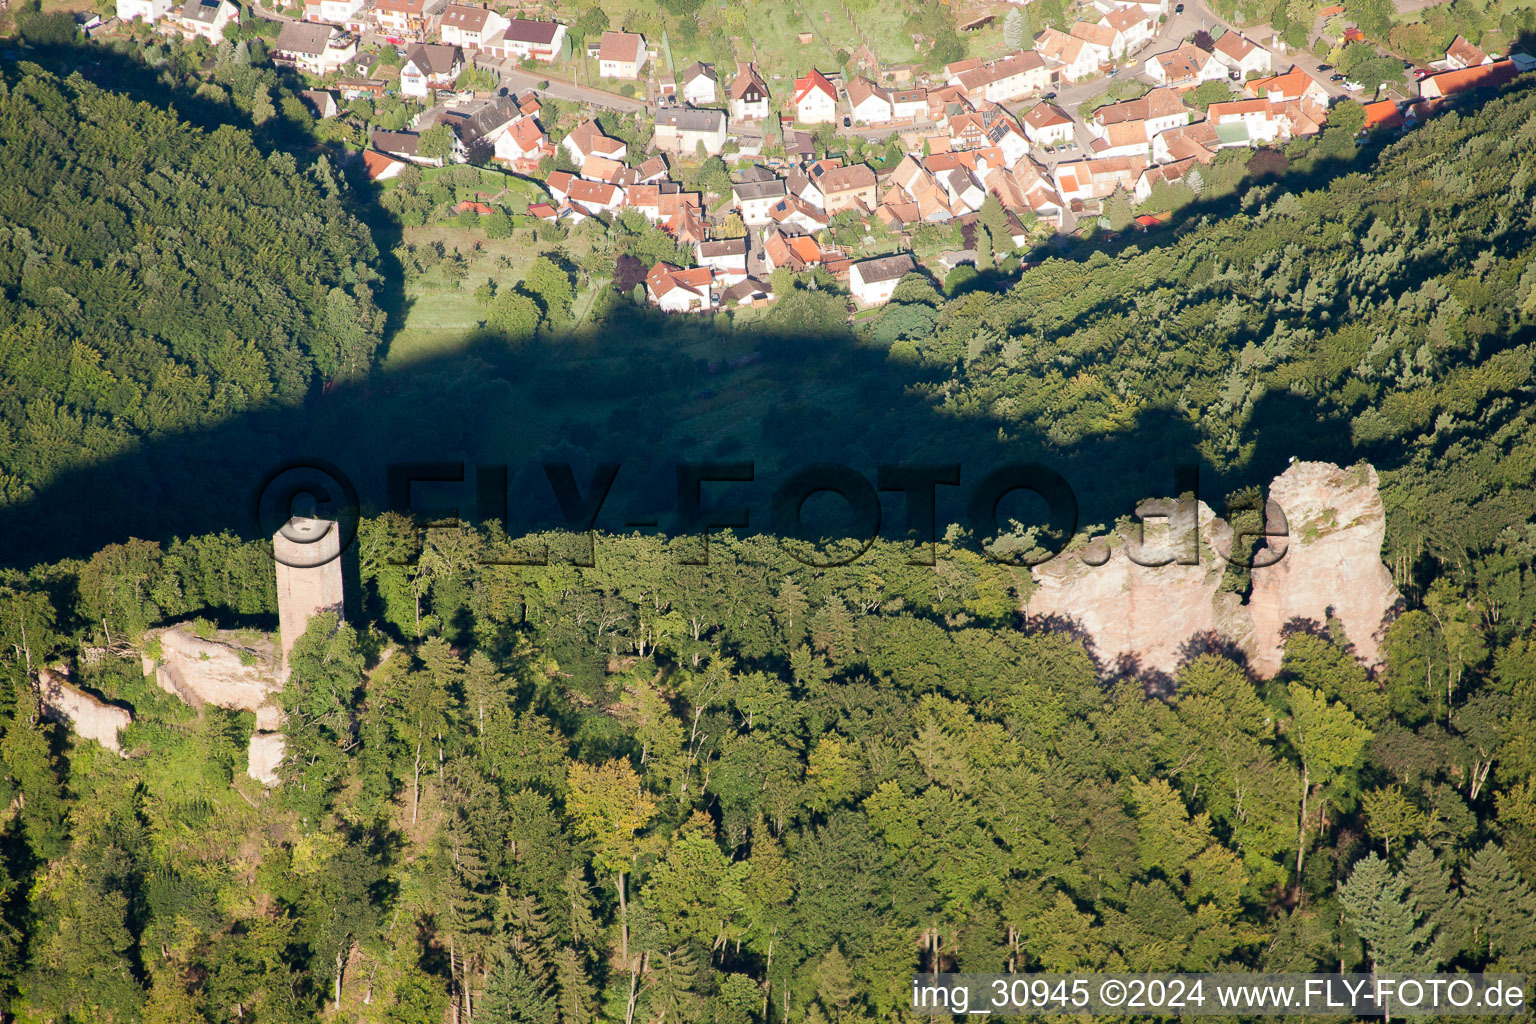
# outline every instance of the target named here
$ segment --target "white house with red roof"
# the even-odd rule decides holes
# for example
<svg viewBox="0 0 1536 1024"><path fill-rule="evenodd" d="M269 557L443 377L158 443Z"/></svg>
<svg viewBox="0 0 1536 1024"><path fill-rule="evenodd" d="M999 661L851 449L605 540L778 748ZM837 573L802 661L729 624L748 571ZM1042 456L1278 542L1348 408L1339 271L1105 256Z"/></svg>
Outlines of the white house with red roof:
<svg viewBox="0 0 1536 1024"><path fill-rule="evenodd" d="M808 75L795 79L793 99L796 121L807 124L832 123L836 121L838 95L836 87L819 71L812 69Z"/></svg>
<svg viewBox="0 0 1536 1024"><path fill-rule="evenodd" d="M499 42L505 30L509 25L508 19L485 6L455 3L447 6L439 17L438 26L439 39L443 44L459 46L467 50L479 50L492 42Z"/></svg>
<svg viewBox="0 0 1536 1024"><path fill-rule="evenodd" d="M579 166L590 156L597 155L612 160L623 161L627 156L627 144L622 141L605 135L594 119L589 119L579 125L561 140L561 148L565 150L575 164Z"/></svg>
<svg viewBox="0 0 1536 1024"><path fill-rule="evenodd" d="M1098 73L1100 62L1099 52L1085 40L1048 27L1035 40L1033 45L1036 52L1051 64L1058 77L1065 83L1081 81Z"/></svg>
<svg viewBox="0 0 1536 1024"><path fill-rule="evenodd" d="M648 53L644 37L638 34L619 31L603 31L598 52L599 76L606 78L633 79L638 78L648 59Z"/></svg>
<svg viewBox="0 0 1536 1024"><path fill-rule="evenodd" d="M547 135L534 117L520 117L494 136L494 160L520 170L535 167L544 156L553 156L554 150Z"/></svg>
<svg viewBox="0 0 1536 1024"><path fill-rule="evenodd" d="M1494 59L1463 36L1458 34L1446 51L1445 62L1447 68L1451 70L1459 70L1491 63Z"/></svg>
<svg viewBox="0 0 1536 1024"><path fill-rule="evenodd" d="M1272 54L1237 31L1229 31L1216 40L1212 55L1229 69L1238 73L1238 78L1244 78L1250 73L1265 75L1272 73Z"/></svg>
<svg viewBox="0 0 1536 1024"><path fill-rule="evenodd" d="M714 273L709 267L679 268L669 263L659 262L648 271L645 280L647 299L665 312L707 311L715 305Z"/></svg>
<svg viewBox="0 0 1536 1024"><path fill-rule="evenodd" d="M1033 144L1041 146L1057 146L1071 143L1075 137L1074 121L1064 110L1048 102L1041 102L1027 112L1022 119L1022 127L1026 136Z"/></svg>
<svg viewBox="0 0 1536 1024"><path fill-rule="evenodd" d="M339 25L345 25L355 20L364 6L363 0L306 0L303 10L303 21L322 22Z"/></svg>
<svg viewBox="0 0 1536 1024"><path fill-rule="evenodd" d="M1156 83L1177 88L1192 88L1206 81L1223 79L1227 77L1227 68L1210 53L1187 42L1174 50L1157 54L1147 59L1144 66L1146 74Z"/></svg>

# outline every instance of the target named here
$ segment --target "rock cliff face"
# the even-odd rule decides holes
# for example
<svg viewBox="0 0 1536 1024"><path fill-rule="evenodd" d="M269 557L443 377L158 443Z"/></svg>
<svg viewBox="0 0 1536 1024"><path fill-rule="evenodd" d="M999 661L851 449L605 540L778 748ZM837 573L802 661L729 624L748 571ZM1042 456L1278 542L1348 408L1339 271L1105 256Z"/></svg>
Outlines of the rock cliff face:
<svg viewBox="0 0 1536 1024"><path fill-rule="evenodd" d="M1285 556L1273 566L1254 572L1249 604L1255 628L1254 668L1266 676L1279 670L1283 629L1294 620L1326 621L1330 616L1339 620L1360 661L1372 667L1380 662L1379 640L1383 623L1401 598L1381 557L1385 530L1385 515L1376 470L1365 463L1345 470L1328 463L1297 463L1275 480L1269 495L1287 515L1289 542Z"/></svg>
<svg viewBox="0 0 1536 1024"><path fill-rule="evenodd" d="M248 748L248 775L268 786L278 782L276 771L284 752L284 738L279 731L285 719L276 699L284 687L278 665L279 654L269 640L245 641L230 632L219 632L209 639L195 635L185 624L146 633L146 641L158 640L159 660L144 656L144 670L163 689L195 707L207 704L233 710L253 711L257 726Z"/></svg>
<svg viewBox="0 0 1536 1024"><path fill-rule="evenodd" d="M145 657L145 673L153 677L161 688L194 706L209 704L228 709L251 711L257 715L257 730L271 730L281 726L282 716L275 699L282 689L275 663L276 653L268 642L242 642L229 633L219 633L210 638L199 637L183 624L147 634L146 639L159 639L160 656L156 663Z"/></svg>
<svg viewBox="0 0 1536 1024"><path fill-rule="evenodd" d="M42 703L49 714L68 722L72 730L81 737L95 740L111 751L122 754L118 731L131 723L132 717L126 710L103 702L67 682L59 672L45 668L37 671Z"/></svg>
<svg viewBox="0 0 1536 1024"><path fill-rule="evenodd" d="M1194 646L1214 640L1245 652L1253 669L1266 676L1278 671L1285 628L1297 620L1324 623L1330 615L1340 620L1360 659L1370 666L1379 662L1378 634L1399 598L1380 556L1385 517L1374 470L1366 465L1346 470L1326 463L1296 463L1273 482L1269 496L1284 512L1288 526L1284 556L1271 566L1255 568L1249 602L1219 590L1226 564L1217 552L1230 552L1231 529L1202 503L1193 516L1187 503L1147 502L1141 509L1144 526L1126 526L1032 570L1037 586L1025 608L1032 621L1082 630L1106 669L1172 674Z"/></svg>

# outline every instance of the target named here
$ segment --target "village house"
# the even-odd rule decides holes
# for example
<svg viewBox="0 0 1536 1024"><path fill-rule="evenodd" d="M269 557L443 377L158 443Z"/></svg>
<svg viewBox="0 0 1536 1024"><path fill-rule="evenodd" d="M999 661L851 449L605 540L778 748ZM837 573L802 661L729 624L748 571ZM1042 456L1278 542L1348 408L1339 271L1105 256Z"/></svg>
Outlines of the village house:
<svg viewBox="0 0 1536 1024"><path fill-rule="evenodd" d="M1131 191L1148 162L1144 158L1133 156L1115 157L1067 162L1058 165L1055 170L1056 191L1065 202L1105 199L1121 188Z"/></svg>
<svg viewBox="0 0 1536 1024"><path fill-rule="evenodd" d="M1192 88L1206 81L1227 78L1227 68L1211 54L1187 42L1174 50L1154 55L1145 62L1145 73L1155 82L1161 85L1182 89Z"/></svg>
<svg viewBox="0 0 1536 1024"><path fill-rule="evenodd" d="M648 59L648 54L645 39L641 35L619 31L603 31L598 51L599 76L604 78L633 79L638 78Z"/></svg>
<svg viewBox="0 0 1536 1024"><path fill-rule="evenodd" d="M764 229L764 260L771 271L784 267L796 273L822 263L823 255L819 245L808 235L787 233L775 225Z"/></svg>
<svg viewBox="0 0 1536 1024"><path fill-rule="evenodd" d="M1291 134L1288 121L1278 113L1278 107L1264 99L1249 99L1245 100L1211 104L1207 112L1207 118L1216 129L1219 141L1225 136L1232 137L1222 130L1228 126L1242 125L1246 142L1265 144L1288 138Z"/></svg>
<svg viewBox="0 0 1536 1024"><path fill-rule="evenodd" d="M554 150L547 135L534 117L521 117L493 135L494 161L525 173L535 168L545 156L553 156Z"/></svg>
<svg viewBox="0 0 1536 1024"><path fill-rule="evenodd" d="M466 160L478 162L494 155L496 141L516 122L534 120L524 114L516 98L511 96L499 96L492 99L457 105L444 110L436 121L452 128L464 150Z"/></svg>
<svg viewBox="0 0 1536 1024"><path fill-rule="evenodd" d="M994 147L1000 152L1004 166L1011 166L1030 153L1030 143L1019 125L1011 117L998 117L987 133L989 148Z"/></svg>
<svg viewBox="0 0 1536 1024"><path fill-rule="evenodd" d="M1106 26L1114 32L1114 41L1111 46L1111 56L1118 59L1134 53L1151 41L1156 32L1156 22L1137 7L1121 7L1107 13L1100 19L1099 24Z"/></svg>
<svg viewBox="0 0 1536 1024"><path fill-rule="evenodd" d="M696 62L684 69L678 77L678 94L683 103L698 107L716 103L719 98L717 78L713 65Z"/></svg>
<svg viewBox="0 0 1536 1024"><path fill-rule="evenodd" d="M897 285L904 276L915 271L916 267L910 254L901 253L895 255L853 263L849 271L849 289L855 300L866 307L881 305L889 302Z"/></svg>
<svg viewBox="0 0 1536 1024"><path fill-rule="evenodd" d="M421 40L426 38L430 14L427 0L376 0L372 10L374 23L380 33L392 39Z"/></svg>
<svg viewBox="0 0 1536 1024"><path fill-rule="evenodd" d="M336 116L340 109L334 94L327 90L302 90L299 94L300 98L318 119L325 119Z"/></svg>
<svg viewBox="0 0 1536 1024"><path fill-rule="evenodd" d="M813 68L807 75L796 79L794 84L793 103L796 121L805 124L834 123L836 119L837 90L826 77Z"/></svg>
<svg viewBox="0 0 1536 1024"><path fill-rule="evenodd" d="M820 194L820 207L830 216L848 209L855 209L864 214L871 213L877 205L875 173L865 164L854 164L847 166L825 166L828 162L824 161L812 168L807 176Z"/></svg>
<svg viewBox="0 0 1536 1024"><path fill-rule="evenodd" d="M446 45L458 46L465 50L475 51L486 49L502 40L506 29L511 26L508 19L484 6L454 3L445 8L438 22L438 37L440 42ZM559 35L563 36L563 26L556 26ZM558 54L559 44L557 40L554 49Z"/></svg>
<svg viewBox="0 0 1536 1024"><path fill-rule="evenodd" d="M306 0L303 10L303 20L313 22L321 22L339 25L346 25L355 21L364 6L364 0Z"/></svg>
<svg viewBox="0 0 1536 1024"><path fill-rule="evenodd" d="M634 173L625 164L592 154L584 160L578 175L589 180L600 181L623 186L636 184Z"/></svg>
<svg viewBox="0 0 1536 1024"><path fill-rule="evenodd" d="M1216 40L1212 55L1240 79L1245 78L1250 74L1267 75L1272 72L1272 55L1268 50L1251 41L1237 31L1229 31Z"/></svg>
<svg viewBox="0 0 1536 1024"><path fill-rule="evenodd" d="M135 20L141 20L147 23L153 23L169 15L174 6L172 0L116 0L116 14L119 20L125 23Z"/></svg>
<svg viewBox="0 0 1536 1024"><path fill-rule="evenodd" d="M659 151L693 156L701 148L708 155L718 155L724 147L727 136L727 114L719 109L697 109L689 107L669 106L658 109L655 116L653 141Z"/></svg>
<svg viewBox="0 0 1536 1024"><path fill-rule="evenodd" d="M575 127L561 142L561 148L565 150L574 164L579 166L590 156L595 154L612 160L621 161L627 157L627 143L604 135L595 120L590 119Z"/></svg>
<svg viewBox="0 0 1536 1024"><path fill-rule="evenodd" d="M1075 128L1073 120L1062 109L1047 102L1041 102L1025 114L1022 124L1023 130L1030 142L1038 146L1060 146L1070 144L1075 138Z"/></svg>
<svg viewBox="0 0 1536 1024"><path fill-rule="evenodd" d="M771 219L769 209L786 197L785 181L770 174L766 177L734 183L732 191L733 202L747 225L767 223Z"/></svg>
<svg viewBox="0 0 1536 1024"><path fill-rule="evenodd" d="M375 149L396 159L426 166L443 166L444 160L440 157L425 157L419 153L419 134L414 132L397 132L375 131L370 138L370 145Z"/></svg>
<svg viewBox="0 0 1536 1024"><path fill-rule="evenodd" d="M398 176L411 165L407 162L374 149L369 149L362 152L361 157L366 176L372 181L385 181Z"/></svg>
<svg viewBox="0 0 1536 1024"><path fill-rule="evenodd" d="M1083 41L1090 49L1097 60L1102 64L1110 62L1117 39L1117 33L1110 27L1101 23L1090 23L1078 20L1068 30L1068 34Z"/></svg>
<svg viewBox="0 0 1536 1024"><path fill-rule="evenodd" d="M1092 0L1092 6L1104 14L1108 14L1117 9L1127 9L1132 10L1153 21L1170 14L1171 0Z"/></svg>
<svg viewBox="0 0 1536 1024"><path fill-rule="evenodd" d="M810 233L822 230L829 226L829 218L825 212L813 204L799 197L785 196L767 208L767 222L780 227Z"/></svg>
<svg viewBox="0 0 1536 1024"><path fill-rule="evenodd" d="M914 120L926 117L928 109L927 91L923 89L896 90L890 94L892 106L892 116L894 120Z"/></svg>
<svg viewBox="0 0 1536 1024"><path fill-rule="evenodd" d="M1517 66L1513 61L1505 59L1484 65L1477 65L1427 76L1419 82L1419 99L1437 103L1457 94L1485 88L1497 88L1516 78Z"/></svg>
<svg viewBox="0 0 1536 1024"><path fill-rule="evenodd" d="M1152 141L1152 157L1155 162L1168 163L1193 158L1202 163L1208 163L1214 159L1217 151L1223 146L1217 136L1214 124L1207 119L1181 127L1174 128L1156 135Z"/></svg>
<svg viewBox="0 0 1536 1024"><path fill-rule="evenodd" d="M1184 105L1177 90L1159 87L1138 98L1099 107L1087 122L1088 131L1097 137L1105 137L1111 126L1127 122L1144 122L1145 134L1149 138L1169 129L1190 123L1192 111Z"/></svg>
<svg viewBox="0 0 1536 1024"><path fill-rule="evenodd" d="M284 22L277 38L272 45L271 55L274 65L291 66L311 75L322 76L338 72L357 53L357 38L333 25L290 21Z"/></svg>
<svg viewBox="0 0 1536 1024"><path fill-rule="evenodd" d="M849 80L845 88L849 103L852 120L861 123L872 124L889 122L895 119L894 106L890 93L864 76L857 76Z"/></svg>
<svg viewBox="0 0 1536 1024"><path fill-rule="evenodd" d="M1148 157L1150 150L1151 136L1146 122L1141 120L1126 120L1109 125L1101 130L1091 141L1089 148L1095 158L1126 156Z"/></svg>
<svg viewBox="0 0 1536 1024"><path fill-rule="evenodd" d="M637 183L644 184L668 180L668 166L665 158L659 154L643 161L634 169Z"/></svg>
<svg viewBox="0 0 1536 1024"><path fill-rule="evenodd" d="M1244 93L1251 97L1263 97L1273 104L1297 101L1315 112L1325 112L1330 101L1326 89L1309 74L1297 66L1292 66L1286 73L1266 78L1251 79L1244 84Z"/></svg>
<svg viewBox="0 0 1536 1024"><path fill-rule="evenodd" d="M177 34L189 39L202 38L216 45L224 41L223 33L227 26L239 24L239 9L228 0L187 0L181 6L173 11L168 18L160 23L161 30Z"/></svg>
<svg viewBox="0 0 1536 1024"><path fill-rule="evenodd" d="M531 59L549 64L558 59L568 33L566 26L557 22L520 19L512 19L498 36L483 35L482 48L492 57L517 61Z"/></svg>
<svg viewBox="0 0 1536 1024"><path fill-rule="evenodd" d="M769 90L753 63L739 64L737 77L731 85L730 117L744 121L764 120L770 115Z"/></svg>
<svg viewBox="0 0 1536 1024"><path fill-rule="evenodd" d="M1099 72L1100 59L1094 49L1082 39L1048 26L1034 42L1035 52L1053 64L1052 70L1063 83L1070 83L1086 80Z"/></svg>
<svg viewBox="0 0 1536 1024"><path fill-rule="evenodd" d="M1174 162L1151 166L1145 169L1137 180L1133 193L1135 199L1138 204L1147 202L1151 197L1154 188L1159 184L1175 184L1183 182L1185 176L1189 170L1199 165L1200 161L1192 157Z"/></svg>
<svg viewBox="0 0 1536 1024"><path fill-rule="evenodd" d="M1462 36L1458 34L1447 49L1445 59L1447 70L1459 70L1491 63L1494 59Z"/></svg>
<svg viewBox="0 0 1536 1024"><path fill-rule="evenodd" d="M1030 49L955 75L951 83L958 86L972 103L984 101L999 103L1048 90L1050 83L1050 70L1039 53Z"/></svg>
<svg viewBox="0 0 1536 1024"><path fill-rule="evenodd" d="M1404 119L1396 101L1389 99L1379 101L1362 105L1366 115L1361 134L1377 129L1389 129L1401 127L1404 123Z"/></svg>
<svg viewBox="0 0 1536 1024"><path fill-rule="evenodd" d="M715 305L713 273L708 267L697 267L684 270L670 264L659 262L652 267L645 277L647 299L665 312L688 312L709 310Z"/></svg>
<svg viewBox="0 0 1536 1024"><path fill-rule="evenodd" d="M546 183L552 196L563 204L567 204L586 216L592 216L610 211L624 204L625 193L622 187L606 182L593 181L578 177L568 172L557 171L551 173Z"/></svg>
<svg viewBox="0 0 1536 1024"><path fill-rule="evenodd" d="M711 269L716 277L728 285L734 284L746 278L748 270L748 238L739 238L700 242L695 246L696 260L699 265Z"/></svg>
<svg viewBox="0 0 1536 1024"><path fill-rule="evenodd" d="M400 90L402 95L419 98L426 98L431 90L445 88L451 85L463 70L464 63L462 50L456 46L417 43L409 48L399 74Z"/></svg>

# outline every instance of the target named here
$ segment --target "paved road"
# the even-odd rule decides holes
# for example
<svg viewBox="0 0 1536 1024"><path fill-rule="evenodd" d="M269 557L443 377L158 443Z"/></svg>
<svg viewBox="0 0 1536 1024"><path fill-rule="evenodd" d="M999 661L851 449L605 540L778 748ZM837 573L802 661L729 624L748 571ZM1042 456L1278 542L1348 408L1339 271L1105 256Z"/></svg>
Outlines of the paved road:
<svg viewBox="0 0 1536 1024"><path fill-rule="evenodd" d="M477 64L493 68L502 75L504 85L517 92L528 90L563 101L577 101L624 113L643 113L649 109L648 104L641 98L626 98L605 91L542 76L539 72L521 69L515 61L482 58L477 58ZM540 88L539 83L549 81L548 88Z"/></svg>

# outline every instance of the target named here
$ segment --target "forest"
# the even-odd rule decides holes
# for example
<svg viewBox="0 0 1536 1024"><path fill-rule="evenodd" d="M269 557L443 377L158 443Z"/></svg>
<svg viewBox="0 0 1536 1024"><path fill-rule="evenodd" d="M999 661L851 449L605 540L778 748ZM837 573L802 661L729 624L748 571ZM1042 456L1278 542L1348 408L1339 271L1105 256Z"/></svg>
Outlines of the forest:
<svg viewBox="0 0 1536 1024"><path fill-rule="evenodd" d="M0 149L4 225L16 242L3 250L5 528L53 516L70 536L26 533L0 584L0 1009L20 1022L732 1022L900 1020L916 970L1536 970L1536 433L1531 422L1536 95L1529 87L1441 117L1388 145L1336 156L1316 141L1221 167L1171 230L1054 252L1012 279L981 278L952 296L914 275L874 321L847 327L838 295L807 278L744 338L647 314L617 294L590 334L504 339L490 325L466 352L392 376L376 369L387 330L375 296L395 275L344 181L310 155L264 154L242 129L201 129L85 82L7 64ZM269 544L244 517L250 484L273 458L305 451L363 463L413 431L420 451L474 462L528 426L504 424L522 412L545 419L555 439L513 454L591 464L622 450L659 468L673 454L757 458L766 470L834 455L862 467L896 456L1042 458L1080 483L1088 522L1110 522L1133 499L1166 491L1170 459L1207 466L1212 499L1264 483L1293 456L1377 465L1388 509L1384 558L1406 600L1370 673L1330 622L1291 635L1279 675L1260 679L1231 651L1192 654L1165 693L1101 664L1083 637L1021 620L1031 578L953 530L926 567L893 541L838 569L801 565L766 528L711 537L709 565L688 565L697 538L599 524L600 559L581 556L588 538L512 522L435 530L367 502L348 561L349 613L315 620L291 657L281 784L267 791L244 774L253 715L187 706L143 675L142 638L155 625L271 631L277 610ZM121 758L42 715L34 671L62 663L80 686L133 713ZM656 471L633 511L666 506L671 481ZM513 565L530 545L551 549L548 566Z"/></svg>

